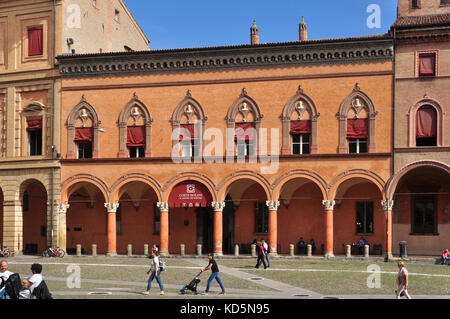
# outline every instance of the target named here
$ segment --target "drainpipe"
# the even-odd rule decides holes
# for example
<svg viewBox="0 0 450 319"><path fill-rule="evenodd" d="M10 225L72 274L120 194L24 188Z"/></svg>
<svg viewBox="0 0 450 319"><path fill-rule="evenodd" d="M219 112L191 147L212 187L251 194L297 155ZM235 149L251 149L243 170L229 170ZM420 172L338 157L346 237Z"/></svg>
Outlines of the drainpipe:
<svg viewBox="0 0 450 319"><path fill-rule="evenodd" d="M56 98L55 89L55 77L53 76L52 80L52 84L53 104L51 116L51 124L52 130L51 134L52 156L52 161L54 161L55 143L55 136L54 138L55 130L55 103ZM51 198L51 244L53 247L54 241L54 185L55 169L52 164L51 173L51 188L50 186L51 192L50 196ZM56 0L54 0L53 3L53 69L57 68L56 67L56 38L57 34L56 25Z"/></svg>

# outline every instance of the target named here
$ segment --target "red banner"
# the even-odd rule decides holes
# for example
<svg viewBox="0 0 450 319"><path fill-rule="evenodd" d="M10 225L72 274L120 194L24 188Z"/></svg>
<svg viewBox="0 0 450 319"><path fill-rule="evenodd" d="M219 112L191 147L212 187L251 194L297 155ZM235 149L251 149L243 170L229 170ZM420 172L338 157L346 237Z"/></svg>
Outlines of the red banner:
<svg viewBox="0 0 450 319"><path fill-rule="evenodd" d="M130 147L145 147L145 126L139 126L135 127L127 127L127 146Z"/></svg>
<svg viewBox="0 0 450 319"><path fill-rule="evenodd" d="M235 140L238 141L251 141L255 140L256 131L255 127L255 123L251 122L252 123L236 123L235 126Z"/></svg>
<svg viewBox="0 0 450 319"><path fill-rule="evenodd" d="M210 206L212 201L212 197L207 187L200 183L196 181L184 181L179 184L173 188L169 197L169 207L206 207Z"/></svg>
<svg viewBox="0 0 450 319"><path fill-rule="evenodd" d="M419 59L419 71L420 75L434 75L435 73L435 56L433 53L432 55L428 55L420 56Z"/></svg>
<svg viewBox="0 0 450 319"><path fill-rule="evenodd" d="M187 141L197 140L198 138L195 134L195 125L193 124L182 124L180 127L180 141L186 140Z"/></svg>
<svg viewBox="0 0 450 319"><path fill-rule="evenodd" d="M293 134L310 134L311 132L311 121L309 120L301 120L299 121L291 121L291 129L290 133Z"/></svg>
<svg viewBox="0 0 450 319"><path fill-rule="evenodd" d="M75 132L75 136L74 141L80 143L85 143L92 142L93 140L93 128L76 128Z"/></svg>
<svg viewBox="0 0 450 319"><path fill-rule="evenodd" d="M417 112L417 138L431 138L437 136L437 116L436 112L434 108L430 106L425 106L420 108Z"/></svg>
<svg viewBox="0 0 450 319"><path fill-rule="evenodd" d="M42 117L40 116L36 116L38 117L28 117L26 118L27 122L27 131L34 131L42 129Z"/></svg>
<svg viewBox="0 0 450 319"><path fill-rule="evenodd" d="M368 138L368 119L348 119L347 122L347 136L348 138L357 139L361 139Z"/></svg>

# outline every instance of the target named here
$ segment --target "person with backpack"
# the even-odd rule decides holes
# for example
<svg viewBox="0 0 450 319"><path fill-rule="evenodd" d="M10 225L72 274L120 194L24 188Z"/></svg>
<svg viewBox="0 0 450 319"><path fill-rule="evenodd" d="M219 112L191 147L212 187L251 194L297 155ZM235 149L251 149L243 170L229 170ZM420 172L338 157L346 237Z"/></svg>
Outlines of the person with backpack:
<svg viewBox="0 0 450 319"><path fill-rule="evenodd" d="M211 283L215 278L216 280L220 286L222 291L221 291L220 295L224 295L225 293L225 289L219 275L219 269L215 260L212 253L208 253L208 256L209 262L208 266L203 269L201 269L201 272L207 271L207 270L211 269L212 273L209 278L208 280L206 289L204 295L208 295L210 289Z"/></svg>
<svg viewBox="0 0 450 319"><path fill-rule="evenodd" d="M32 276L29 278L22 281L23 288L19 293L19 298L22 298L27 299L31 298L33 292L35 288L39 286L43 280L42 273L41 275L42 269L42 265L36 263L31 266L31 268Z"/></svg>
<svg viewBox="0 0 450 319"><path fill-rule="evenodd" d="M148 282L147 290L143 292L143 295L149 295L151 289L152 281L156 278L160 288L160 295L164 295L164 287L161 280L160 275L161 270L160 267L159 253L157 251L153 250L152 251L152 261L150 270L146 272L148 274L151 272Z"/></svg>
<svg viewBox="0 0 450 319"><path fill-rule="evenodd" d="M257 244L256 248L258 257L257 258L257 263L255 267L256 268L258 269L262 261L265 270L267 267L265 260L265 258L266 254L265 254L263 245L262 245L261 241L258 241Z"/></svg>

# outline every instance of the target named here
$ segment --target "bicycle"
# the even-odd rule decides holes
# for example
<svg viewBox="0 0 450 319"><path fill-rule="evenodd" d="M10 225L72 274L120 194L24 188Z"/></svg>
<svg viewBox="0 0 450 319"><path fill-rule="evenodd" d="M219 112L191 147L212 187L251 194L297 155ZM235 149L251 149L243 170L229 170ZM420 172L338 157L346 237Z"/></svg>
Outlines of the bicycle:
<svg viewBox="0 0 450 319"><path fill-rule="evenodd" d="M7 257L11 256L11 249L7 247L4 247L4 248L0 250L0 257Z"/></svg>
<svg viewBox="0 0 450 319"><path fill-rule="evenodd" d="M65 256L65 251L61 248L57 247L55 248L49 247L42 253L43 257L59 257L61 258Z"/></svg>

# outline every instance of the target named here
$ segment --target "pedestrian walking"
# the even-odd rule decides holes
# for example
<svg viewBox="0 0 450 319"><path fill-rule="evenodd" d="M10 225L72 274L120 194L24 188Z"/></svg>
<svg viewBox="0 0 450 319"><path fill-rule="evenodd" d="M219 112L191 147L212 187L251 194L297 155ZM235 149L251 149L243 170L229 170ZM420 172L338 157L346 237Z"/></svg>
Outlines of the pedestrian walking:
<svg viewBox="0 0 450 319"><path fill-rule="evenodd" d="M261 240L264 250L265 256L267 263L267 267L270 267L269 250L269 246L267 242L263 239Z"/></svg>
<svg viewBox="0 0 450 319"><path fill-rule="evenodd" d="M408 277L408 272L403 261L398 261L398 266L399 270L396 282L397 283L396 298L400 299L401 296L405 296L407 299L411 299L411 296L409 295L407 290L409 282Z"/></svg>
<svg viewBox="0 0 450 319"><path fill-rule="evenodd" d="M207 284L206 290L205 291L205 295L208 295L210 289L211 283L215 278L216 280L220 286L222 291L221 291L220 295L224 295L225 293L225 289L219 275L219 269L217 264L214 258L212 253L208 253L208 256L209 262L208 266L200 270L203 272L208 270L211 269L212 273L209 278Z"/></svg>
<svg viewBox="0 0 450 319"><path fill-rule="evenodd" d="M265 260L265 258L266 254L265 254L263 245L262 245L261 241L258 241L257 244L256 248L257 252L257 263L255 267L255 268L259 269L259 267L262 261L265 270L267 267Z"/></svg>
<svg viewBox="0 0 450 319"><path fill-rule="evenodd" d="M152 250L152 261L150 270L146 272L148 274L151 272L148 282L147 290L142 293L145 295L149 295L151 289L152 281L156 278L160 288L160 295L164 295L164 287L161 280L160 276L160 272L159 265L160 264L159 259L159 254L156 250Z"/></svg>

